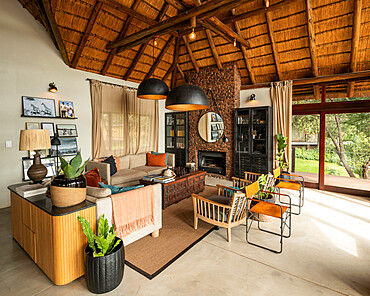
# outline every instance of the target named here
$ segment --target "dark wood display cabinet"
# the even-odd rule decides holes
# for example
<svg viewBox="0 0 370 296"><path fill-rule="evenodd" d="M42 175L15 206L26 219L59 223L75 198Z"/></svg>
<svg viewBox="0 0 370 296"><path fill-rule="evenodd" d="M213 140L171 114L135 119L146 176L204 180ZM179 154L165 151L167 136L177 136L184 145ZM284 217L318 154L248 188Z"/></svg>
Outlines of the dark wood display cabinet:
<svg viewBox="0 0 370 296"><path fill-rule="evenodd" d="M245 170L246 171L265 174L269 172L273 169L273 140L272 117L272 107L257 107L253 108L243 108L235 109L235 122L234 126L235 150L235 171L234 175L243 179Z"/></svg>
<svg viewBox="0 0 370 296"><path fill-rule="evenodd" d="M175 153L175 167L185 167L186 163L188 160L188 112L175 112L173 113L165 113L165 140L166 138L165 147L165 152L171 153Z"/></svg>

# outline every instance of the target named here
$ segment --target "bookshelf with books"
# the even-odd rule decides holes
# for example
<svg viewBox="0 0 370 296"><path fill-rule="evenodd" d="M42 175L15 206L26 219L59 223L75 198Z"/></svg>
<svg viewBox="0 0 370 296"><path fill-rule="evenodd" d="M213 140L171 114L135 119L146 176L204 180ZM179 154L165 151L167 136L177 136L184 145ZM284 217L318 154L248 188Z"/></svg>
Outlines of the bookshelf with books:
<svg viewBox="0 0 370 296"><path fill-rule="evenodd" d="M166 113L165 116L165 152L171 153L175 153L175 166L179 167L180 166L184 167L188 159L188 112L174 112L172 113Z"/></svg>

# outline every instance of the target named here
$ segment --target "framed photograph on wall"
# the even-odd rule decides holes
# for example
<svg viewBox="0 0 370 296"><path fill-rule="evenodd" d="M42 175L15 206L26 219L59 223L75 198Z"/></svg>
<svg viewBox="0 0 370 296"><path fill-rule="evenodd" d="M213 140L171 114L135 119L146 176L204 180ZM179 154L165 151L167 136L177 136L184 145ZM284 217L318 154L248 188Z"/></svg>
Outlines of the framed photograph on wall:
<svg viewBox="0 0 370 296"><path fill-rule="evenodd" d="M39 98L24 96L22 96L22 104L23 116L48 117L56 117L55 105L55 101L53 99Z"/></svg>
<svg viewBox="0 0 370 296"><path fill-rule="evenodd" d="M69 101L64 101L60 100L59 103L59 105L60 117L65 118L75 118L75 113L74 109L73 102Z"/></svg>
<svg viewBox="0 0 370 296"><path fill-rule="evenodd" d="M77 128L75 124L57 124L56 127L58 137L76 137L78 136L77 132Z"/></svg>
<svg viewBox="0 0 370 296"><path fill-rule="evenodd" d="M54 157L47 157L49 158L45 158L41 159L41 163L44 164L47 169L47 173L46 178L49 178L56 175L56 161ZM22 158L23 176L23 181L28 181L30 180L27 174L27 172L30 167L33 163L33 159L24 158L23 160Z"/></svg>
<svg viewBox="0 0 370 296"><path fill-rule="evenodd" d="M69 155L73 155L77 154L78 151L77 140L76 138L60 138L61 145L59 147L59 154L63 156Z"/></svg>
<svg viewBox="0 0 370 296"><path fill-rule="evenodd" d="M31 130L40 129L40 123L36 122L26 122L26 128L27 130Z"/></svg>
<svg viewBox="0 0 370 296"><path fill-rule="evenodd" d="M55 133L54 128L54 123L50 123L42 122L41 125L41 129L45 129L50 131L49 132L50 137L54 137Z"/></svg>

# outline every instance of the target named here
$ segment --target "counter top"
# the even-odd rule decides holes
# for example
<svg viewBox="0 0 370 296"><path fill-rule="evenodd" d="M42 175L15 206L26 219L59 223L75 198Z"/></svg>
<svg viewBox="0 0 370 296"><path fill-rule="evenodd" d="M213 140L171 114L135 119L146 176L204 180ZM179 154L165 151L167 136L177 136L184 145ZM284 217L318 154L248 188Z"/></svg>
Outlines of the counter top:
<svg viewBox="0 0 370 296"><path fill-rule="evenodd" d="M63 207L57 207L52 204L50 197L46 196L46 194L41 194L28 197L21 197L23 198L42 210L53 216L61 216L65 215L91 207L96 206L96 204L86 200L79 204L69 207L61 208ZM21 183L15 184L8 186L8 188L12 192L20 196L16 191L16 188L24 185L31 184L29 183Z"/></svg>

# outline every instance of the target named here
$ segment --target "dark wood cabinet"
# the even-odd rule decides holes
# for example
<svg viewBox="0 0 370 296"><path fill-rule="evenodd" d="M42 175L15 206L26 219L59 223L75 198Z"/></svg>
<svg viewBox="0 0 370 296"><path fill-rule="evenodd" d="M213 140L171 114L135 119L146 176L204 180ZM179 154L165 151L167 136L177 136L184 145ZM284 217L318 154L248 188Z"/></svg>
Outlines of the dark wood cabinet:
<svg viewBox="0 0 370 296"><path fill-rule="evenodd" d="M237 177L244 177L244 171L266 174L273 169L273 142L272 119L272 107L256 107L254 108L243 108L235 109L235 122L234 126L235 150L235 171L234 175Z"/></svg>
<svg viewBox="0 0 370 296"><path fill-rule="evenodd" d="M175 153L175 167L184 167L188 161L188 112L175 112L173 113L165 113L165 152L171 153Z"/></svg>

